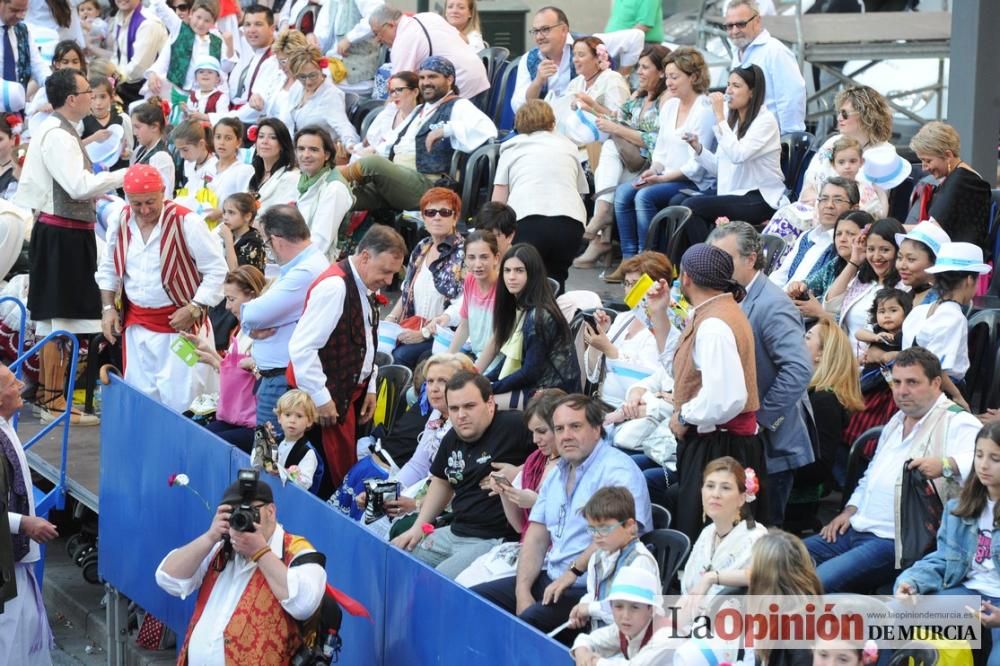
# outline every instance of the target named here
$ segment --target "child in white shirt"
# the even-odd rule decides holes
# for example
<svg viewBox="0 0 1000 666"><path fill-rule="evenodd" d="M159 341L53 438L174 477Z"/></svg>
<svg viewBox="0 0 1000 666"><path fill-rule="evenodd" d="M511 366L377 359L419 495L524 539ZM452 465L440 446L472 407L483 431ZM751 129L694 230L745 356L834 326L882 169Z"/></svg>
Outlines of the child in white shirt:
<svg viewBox="0 0 1000 666"><path fill-rule="evenodd" d="M318 415L316 406L308 394L298 389L291 389L281 396L276 404L275 412L283 432L283 438L277 448L277 461L278 473L283 482L290 479L305 490L310 490L314 484L318 485L318 457L314 447L304 438L306 431L317 421ZM260 461L252 460L252 464L259 465Z"/></svg>
<svg viewBox="0 0 1000 666"><path fill-rule="evenodd" d="M230 110L230 101L227 85L219 61L210 55L201 58L194 63L195 71L195 85L189 94L188 111L197 111L201 113L223 113Z"/></svg>

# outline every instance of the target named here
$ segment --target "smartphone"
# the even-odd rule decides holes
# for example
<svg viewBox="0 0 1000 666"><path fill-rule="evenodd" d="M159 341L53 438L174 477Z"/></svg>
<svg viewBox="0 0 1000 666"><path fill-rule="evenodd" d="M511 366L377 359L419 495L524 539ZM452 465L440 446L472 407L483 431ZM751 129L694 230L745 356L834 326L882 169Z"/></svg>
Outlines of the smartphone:
<svg viewBox="0 0 1000 666"><path fill-rule="evenodd" d="M807 289L801 292L796 296L795 295L795 300L802 301L808 301L812 296L812 291Z"/></svg>
<svg viewBox="0 0 1000 666"><path fill-rule="evenodd" d="M499 472L494 472L490 474L492 478L497 481L498 484L503 485L508 487L512 487L512 484L508 478Z"/></svg>
<svg viewBox="0 0 1000 666"><path fill-rule="evenodd" d="M593 313L582 313L582 317L583 321L596 331L600 331L599 330L595 314Z"/></svg>

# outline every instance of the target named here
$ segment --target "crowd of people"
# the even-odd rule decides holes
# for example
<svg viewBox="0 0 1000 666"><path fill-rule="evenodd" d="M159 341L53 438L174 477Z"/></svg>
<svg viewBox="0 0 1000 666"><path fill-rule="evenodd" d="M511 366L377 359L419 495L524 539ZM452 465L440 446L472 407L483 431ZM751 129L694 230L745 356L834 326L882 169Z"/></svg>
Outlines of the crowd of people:
<svg viewBox="0 0 1000 666"><path fill-rule="evenodd" d="M1000 571L994 543L1000 437L994 412L972 415L966 375L971 365L967 309L987 276L990 184L962 160L959 135L943 122L926 123L909 143L928 178L901 221L889 217L889 193L917 169L892 144L892 110L883 94L867 86L844 88L835 97L837 131L821 140L798 185L782 173L781 136L805 129L806 85L793 53L765 30L757 0L730 0L722 22L734 55L723 89L714 90L704 53L663 45L661 2L616 2L605 34L574 36L565 10L546 6L530 16L533 46L515 65L510 103L515 131L500 131L487 109L492 84L480 52L486 44L475 0L448 0L443 12L409 15L381 2L299 0L242 6L232 0L116 0L110 17L99 2L0 0L5 117L0 118L0 221L5 275L26 245L31 267L11 278L4 293L27 297L32 340L65 329L119 359L128 383L251 455L253 465L293 483L480 596L570 645L577 665L616 655L651 665L687 649L676 639L725 588L763 595L895 591L898 596L969 591L983 596L982 624L999 632ZM282 640L252 647L255 664L282 660L300 645L297 625L322 603L321 569L308 543L282 530L267 482L252 491L260 532L253 537L229 526L239 487L229 488L205 535L167 555L155 574L159 586L178 597L201 592L182 651L194 663L221 663L249 646L236 624L275 625ZM55 528L34 516L29 474L8 420L20 406L21 383L0 367L0 447L14 470L10 504L19 586ZM900 497L904 464L932 481L946 504L937 550L904 554ZM100 422L65 395L69 348L48 343L39 355L33 402L45 423L68 411L76 427ZM499 141L499 154L486 202L474 206L455 192L454 157ZM619 248L623 261L602 278L623 285L626 307L611 308L592 292L568 289L572 267L589 268ZM43 609L24 599L0 619L0 654L24 664L49 647L50 635L11 641L5 626L14 615L47 630ZM843 509L824 526L791 524L793 489L840 491ZM667 513L693 546L675 581L648 538ZM646 245L653 217L671 204L691 213L665 254ZM858 435L881 426L867 469L852 479L847 458ZM863 646L819 646L804 659L821 661L840 648L845 664L872 663ZM398 394L386 390L379 369L404 365L411 380ZM32 31L54 29L61 39L48 62L32 41ZM664 615L661 596L674 582L683 596L680 614ZM420 221L420 238L404 239L394 221L403 213ZM362 124L354 102L359 96L385 100ZM743 651L717 645L714 660L734 663ZM780 652L761 650L757 661L778 664ZM248 594L267 601L255 617ZM802 541L781 528L814 532Z"/></svg>

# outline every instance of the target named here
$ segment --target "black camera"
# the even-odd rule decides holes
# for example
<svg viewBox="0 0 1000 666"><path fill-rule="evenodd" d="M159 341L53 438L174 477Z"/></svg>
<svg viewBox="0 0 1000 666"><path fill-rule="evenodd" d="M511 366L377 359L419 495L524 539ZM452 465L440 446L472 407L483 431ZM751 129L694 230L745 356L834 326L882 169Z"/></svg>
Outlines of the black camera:
<svg viewBox="0 0 1000 666"><path fill-rule="evenodd" d="M400 484L395 481L369 479L364 482L366 497L366 504L364 516L366 525L374 522L385 515L385 502L398 499L401 491Z"/></svg>
<svg viewBox="0 0 1000 666"><path fill-rule="evenodd" d="M256 495L259 473L258 469L241 469L237 477L241 497L239 506L232 511L229 520L230 529L246 533L255 531L254 523L260 523L260 509L252 505Z"/></svg>

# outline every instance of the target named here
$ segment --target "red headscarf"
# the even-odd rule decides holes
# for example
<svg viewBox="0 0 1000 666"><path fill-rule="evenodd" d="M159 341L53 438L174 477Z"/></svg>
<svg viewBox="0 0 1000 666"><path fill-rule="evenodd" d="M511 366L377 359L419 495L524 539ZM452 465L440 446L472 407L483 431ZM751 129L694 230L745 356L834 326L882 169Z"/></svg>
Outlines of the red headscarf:
<svg viewBox="0 0 1000 666"><path fill-rule="evenodd" d="M128 168L125 175L123 188L126 194L145 194L157 192L163 192L165 188L164 182L160 173L156 168L148 164L136 164Z"/></svg>

